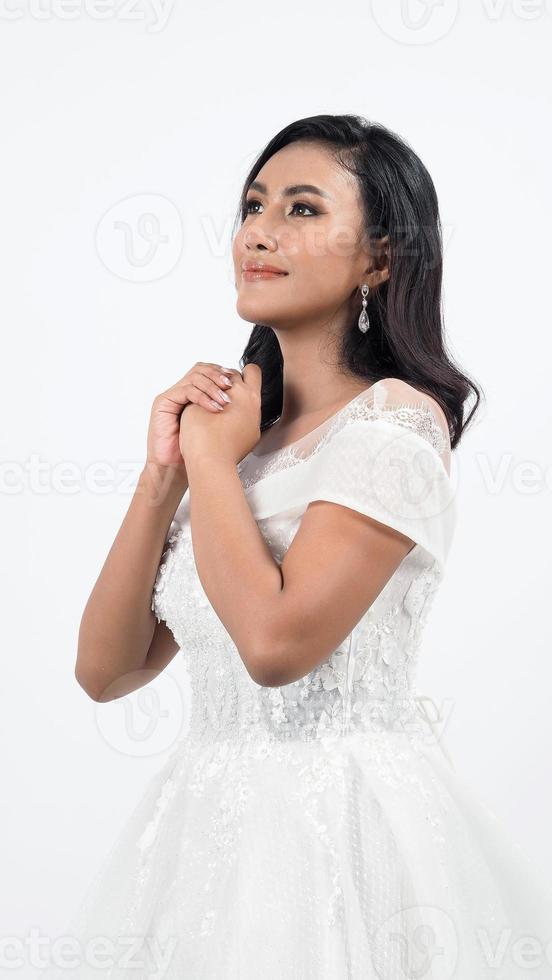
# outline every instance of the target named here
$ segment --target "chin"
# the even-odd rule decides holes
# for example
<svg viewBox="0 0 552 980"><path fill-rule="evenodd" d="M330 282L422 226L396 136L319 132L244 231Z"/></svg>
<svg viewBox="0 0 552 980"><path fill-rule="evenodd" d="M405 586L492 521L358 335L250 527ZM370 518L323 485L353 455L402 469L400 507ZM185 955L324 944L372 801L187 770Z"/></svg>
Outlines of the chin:
<svg viewBox="0 0 552 980"><path fill-rule="evenodd" d="M243 300L238 300L236 304L236 310L239 316L244 320L253 323L269 326L277 317L274 312L269 310L265 304Z"/></svg>

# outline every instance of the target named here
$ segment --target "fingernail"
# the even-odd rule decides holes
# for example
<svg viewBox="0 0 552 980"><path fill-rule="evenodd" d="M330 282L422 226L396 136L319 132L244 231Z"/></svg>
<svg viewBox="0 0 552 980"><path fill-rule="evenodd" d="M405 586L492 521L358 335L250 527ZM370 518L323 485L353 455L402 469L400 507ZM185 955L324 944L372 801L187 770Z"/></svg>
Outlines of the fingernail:
<svg viewBox="0 0 552 980"><path fill-rule="evenodd" d="M224 411L224 407L218 403L213 400L211 400L211 404L220 411Z"/></svg>
<svg viewBox="0 0 552 980"><path fill-rule="evenodd" d="M222 374L219 378L221 382L229 386L233 385L232 384L232 381Z"/></svg>

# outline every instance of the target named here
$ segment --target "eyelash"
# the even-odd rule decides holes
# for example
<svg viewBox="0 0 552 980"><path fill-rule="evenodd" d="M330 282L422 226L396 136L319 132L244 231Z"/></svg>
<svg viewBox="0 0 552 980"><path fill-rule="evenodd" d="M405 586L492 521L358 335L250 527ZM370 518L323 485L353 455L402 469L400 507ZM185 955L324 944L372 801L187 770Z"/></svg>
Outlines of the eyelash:
<svg viewBox="0 0 552 980"><path fill-rule="evenodd" d="M310 215L298 215L299 217L303 217L316 216L320 213L316 209L304 202L297 201L293 203L292 209L298 206L306 208L313 213ZM245 208L244 217L251 213L255 213L249 211L249 206L253 204L257 204L262 203L255 199L249 199L246 203Z"/></svg>

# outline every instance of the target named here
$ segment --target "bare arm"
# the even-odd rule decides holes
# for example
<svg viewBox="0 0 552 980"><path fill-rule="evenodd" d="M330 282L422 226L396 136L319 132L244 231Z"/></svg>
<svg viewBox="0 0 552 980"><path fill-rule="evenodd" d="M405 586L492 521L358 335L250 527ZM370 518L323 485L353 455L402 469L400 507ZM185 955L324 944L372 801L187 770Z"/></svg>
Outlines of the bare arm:
<svg viewBox="0 0 552 980"><path fill-rule="evenodd" d="M229 460L191 452L186 458L190 490L190 518L193 550L198 575L211 604L230 635L251 677L257 681L257 667L261 651L267 643L274 644L273 625L275 612L280 606L282 579L280 569L257 525L245 496L236 465Z"/></svg>
<svg viewBox="0 0 552 980"><path fill-rule="evenodd" d="M188 485L187 471L179 447L179 428L183 410L190 402L216 415L228 402L221 389L231 386L231 370L208 362L198 362L179 381L154 399L148 430L146 461L129 508L86 605L80 624L75 675L79 683L94 701L106 701L121 697L146 684L164 669L177 652L178 646L166 624L157 620L151 608L152 591L169 526Z"/></svg>
<svg viewBox="0 0 552 980"><path fill-rule="evenodd" d="M169 663L179 648L166 624L157 621L151 607L152 591L168 529L180 501L187 488L187 477L184 467L161 466L147 462L142 470L131 503L98 577L84 610L80 625L75 676L86 693L95 701L106 701L121 697L146 684Z"/></svg>
<svg viewBox="0 0 552 980"><path fill-rule="evenodd" d="M264 686L281 686L303 677L325 659L342 642L382 590L414 542L401 533L347 507L324 501L311 502L281 567L276 563L253 517L234 464L226 459L197 455L187 458L190 492L192 539L198 575L213 607L228 630L252 679Z"/></svg>

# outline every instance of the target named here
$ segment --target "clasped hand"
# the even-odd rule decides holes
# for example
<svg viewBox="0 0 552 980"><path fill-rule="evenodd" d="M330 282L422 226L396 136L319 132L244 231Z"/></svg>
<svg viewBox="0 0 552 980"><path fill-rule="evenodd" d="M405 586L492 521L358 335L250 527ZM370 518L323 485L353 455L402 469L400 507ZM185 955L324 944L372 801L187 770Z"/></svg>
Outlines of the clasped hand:
<svg viewBox="0 0 552 980"><path fill-rule="evenodd" d="M254 447L260 438L261 406L261 390L262 372L258 365L252 363L245 365L243 373L233 369L231 373L232 386L229 390L230 402L218 413L209 412L200 406L192 403L185 405L180 418L179 446L182 457L186 462L196 455L226 459L237 465Z"/></svg>

